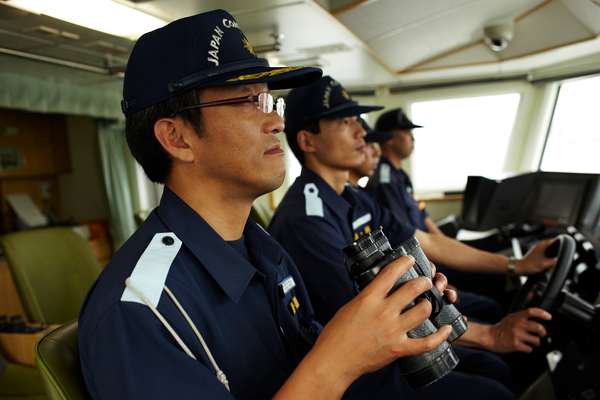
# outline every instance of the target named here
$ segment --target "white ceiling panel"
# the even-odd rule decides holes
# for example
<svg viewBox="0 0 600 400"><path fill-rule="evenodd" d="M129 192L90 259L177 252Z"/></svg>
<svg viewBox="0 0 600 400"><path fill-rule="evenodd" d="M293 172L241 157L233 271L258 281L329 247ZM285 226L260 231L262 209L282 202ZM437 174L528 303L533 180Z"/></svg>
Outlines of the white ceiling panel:
<svg viewBox="0 0 600 400"><path fill-rule="evenodd" d="M137 4L124 0L115 0L162 18L168 21L217 8L225 9L234 14L254 47L272 43L271 33L283 34L280 51L261 55L276 63L291 65L321 65L325 72L353 88L369 88L403 82L453 80L462 77L493 77L505 73L526 72L552 62L563 61L595 51L596 46L574 45L556 51L552 49L600 34L600 7L594 4L600 0L418 0L373 0L364 2L349 10L333 16L319 4L329 4L324 0L151 0ZM0 46L88 64L100 65L106 62L107 56L117 63L123 63L133 42L47 17L16 13L0 3ZM514 40L503 53L493 53L481 44L483 26L492 21L515 18L531 11L516 23ZM72 41L31 30L37 26L49 24L53 28L78 34L79 39ZM0 73L9 67L0 64Z"/></svg>
<svg viewBox="0 0 600 400"><path fill-rule="evenodd" d="M439 19L460 9L482 2L482 0L424 0L420 1L400 0L379 0L365 3L350 10L337 15L339 19L365 41L370 42L397 30L409 29L415 25L427 24L431 20Z"/></svg>
<svg viewBox="0 0 600 400"><path fill-rule="evenodd" d="M446 68L450 67L484 63L491 63L499 61L497 54L491 51L486 45L481 42L478 42L458 52L452 52L446 56L436 59L412 69L416 71L421 70Z"/></svg>
<svg viewBox="0 0 600 400"><path fill-rule="evenodd" d="M596 34L600 34L600 1L582 0L560 0L562 4L568 8L570 12L580 20L588 29Z"/></svg>
<svg viewBox="0 0 600 400"><path fill-rule="evenodd" d="M120 0L124 3L169 21L216 9L222 9L226 10L237 17L248 13L265 13L276 8L292 4L306 3L304 0L255 0L251 1L241 0L178 0L175 2L172 0L155 0L142 3L135 5L129 2ZM257 21L257 26L261 23Z"/></svg>
<svg viewBox="0 0 600 400"><path fill-rule="evenodd" d="M426 18L422 18L422 12L415 15L411 22L398 26L388 25L388 33L382 34L369 38L363 37L370 46L389 64L397 70L402 70L453 49L458 48L482 38L482 30L486 22L501 19L511 19L519 15L526 10L539 4L541 0L506 0L502 1L486 0L460 2L457 7L445 9L441 12L431 13ZM414 9L407 7L405 13L408 17ZM368 17L356 15L357 23L359 19L368 19ZM432 2L437 4L436 0L428 0L424 3ZM354 30L354 24L350 23L349 27ZM382 25L386 26L384 21L379 21Z"/></svg>
<svg viewBox="0 0 600 400"><path fill-rule="evenodd" d="M557 73L568 73L578 70L582 71L597 70L600 51L600 38L591 40L547 51L496 63L487 63L454 67L454 68L418 70L412 71L398 75L395 84L406 85L415 85L478 79L500 78L528 74L537 71L550 71L556 66L564 66ZM593 60L578 67L573 61L578 59L587 60L591 58Z"/></svg>
<svg viewBox="0 0 600 400"><path fill-rule="evenodd" d="M500 58L504 59L517 57L523 55L559 46L563 44L594 38L595 34L589 30L559 1L555 1L524 19L515 26L514 38L505 50L500 53Z"/></svg>
<svg viewBox="0 0 600 400"><path fill-rule="evenodd" d="M251 2L232 0L219 1L213 0L203 1L179 0L177 8L172 7L172 0L155 0L150 2L140 4L138 8L146 10L158 16L165 15L172 19L210 10L216 8L223 8L234 15L253 46L264 45L265 32L273 31L283 35L280 52L268 54L271 60L275 59L281 64L305 60L309 64L317 60L326 73L348 85L366 81L380 83L391 80L393 75L364 49L363 43L346 27L314 1L292 0L260 0Z"/></svg>
<svg viewBox="0 0 600 400"><path fill-rule="evenodd" d="M439 68L486 63L514 58L536 53L559 46L566 43L571 43L593 38L594 34L583 25L568 10L562 3L557 1L548 4L515 24L514 37L506 49L498 53L493 52L480 42L452 52L446 56L439 57L418 66L412 70L426 70L434 68Z"/></svg>

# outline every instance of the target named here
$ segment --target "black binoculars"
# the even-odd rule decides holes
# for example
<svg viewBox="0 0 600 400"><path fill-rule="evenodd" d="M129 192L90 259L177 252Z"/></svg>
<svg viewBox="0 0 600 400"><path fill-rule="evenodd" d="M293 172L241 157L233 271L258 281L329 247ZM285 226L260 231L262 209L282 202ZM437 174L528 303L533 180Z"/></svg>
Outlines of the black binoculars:
<svg viewBox="0 0 600 400"><path fill-rule="evenodd" d="M444 299L442 294L434 287L419 297L429 300L432 306L432 312L429 318L416 328L408 332L408 337L415 338L423 337L433 334L443 325L451 325L452 331L448 340L439 345L436 349L420 355L401 358L397 361L402 374L410 385L415 388L423 387L436 381L454 369L458 362L458 358L449 343L461 336L467 329L467 325L461 313ZM412 255L415 260L414 266L398 279L390 291L390 294L408 281L419 276L425 276L433 279L431 264L423 252L417 239L413 237L404 242L396 249L392 248L382 229L378 228L370 234L361 237L343 250L348 259L349 272L358 292L367 286L384 267L394 260L404 255Z"/></svg>

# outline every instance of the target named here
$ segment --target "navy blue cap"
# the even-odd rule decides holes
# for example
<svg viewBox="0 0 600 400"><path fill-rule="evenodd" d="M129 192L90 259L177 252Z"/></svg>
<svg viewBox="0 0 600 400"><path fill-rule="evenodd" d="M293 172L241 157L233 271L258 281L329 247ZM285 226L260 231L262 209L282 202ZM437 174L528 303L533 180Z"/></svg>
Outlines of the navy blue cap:
<svg viewBox="0 0 600 400"><path fill-rule="evenodd" d="M285 130L289 140L295 137L297 132L305 127L309 123L317 121L322 118L338 118L352 116L357 116L364 113L383 109L383 107L377 106L363 106L352 100L346 91L340 83L329 76L324 76L312 84L294 89L289 93L286 99L285 126Z"/></svg>
<svg viewBox="0 0 600 400"><path fill-rule="evenodd" d="M390 110L380 115L376 122L375 129L383 131L391 131L395 129L399 129L404 130L416 128L422 128L422 126L414 124L406 115L400 107L396 109Z"/></svg>
<svg viewBox="0 0 600 400"><path fill-rule="evenodd" d="M168 98L195 88L230 85L267 83L271 89L293 88L307 84L321 77L322 72L319 68L295 67L269 67L267 60L257 57L243 32L239 28L235 18L224 10L216 10L177 20L163 27L145 34L136 42L129 59L125 73L123 93L122 109L125 114L130 114L156 104Z"/></svg>
<svg viewBox="0 0 600 400"><path fill-rule="evenodd" d="M392 131L381 131L373 130L363 118L359 118L363 128L366 132L365 141L367 143L384 143L391 139L394 135Z"/></svg>

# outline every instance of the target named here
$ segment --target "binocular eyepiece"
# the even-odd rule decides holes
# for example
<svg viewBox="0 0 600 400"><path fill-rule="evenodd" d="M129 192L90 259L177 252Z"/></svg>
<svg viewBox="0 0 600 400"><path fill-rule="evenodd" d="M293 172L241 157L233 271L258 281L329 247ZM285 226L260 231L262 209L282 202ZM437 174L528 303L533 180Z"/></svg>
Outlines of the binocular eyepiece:
<svg viewBox="0 0 600 400"><path fill-rule="evenodd" d="M429 318L416 328L408 332L408 336L414 338L427 336L434 333L443 325L451 325L452 331L448 339L432 351L420 355L401 358L397 361L400 369L409 384L414 388L423 387L436 381L454 369L458 362L458 358L449 343L461 336L467 330L467 325L462 315L452 304L447 303L442 294L434 287L420 296L431 302L432 312ZM381 227L369 234L361 237L350 245L343 249L348 259L349 273L358 291L366 287L387 264L404 255L412 255L415 259L415 265L399 278L390 291L390 294L406 282L419 276L426 276L433 280L433 272L429 261L423 252L417 239L412 237L400 245L397 249L393 250Z"/></svg>

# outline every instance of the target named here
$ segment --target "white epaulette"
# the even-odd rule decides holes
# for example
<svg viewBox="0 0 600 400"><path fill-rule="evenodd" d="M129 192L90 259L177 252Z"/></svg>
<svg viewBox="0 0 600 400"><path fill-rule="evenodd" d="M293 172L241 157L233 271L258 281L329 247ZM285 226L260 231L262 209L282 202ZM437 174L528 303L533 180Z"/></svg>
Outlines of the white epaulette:
<svg viewBox="0 0 600 400"><path fill-rule="evenodd" d="M154 307L157 307L164 288L167 276L171 266L182 244L175 234L171 232L155 234L151 241L138 260L129 278L135 288L145 296ZM129 302L136 302L142 304L146 304L126 286L120 301Z"/></svg>
<svg viewBox="0 0 600 400"><path fill-rule="evenodd" d="M352 222L353 231L354 230L355 230L371 221L372 218L371 213L368 213L358 218Z"/></svg>
<svg viewBox="0 0 600 400"><path fill-rule="evenodd" d="M387 184L391 182L391 172L390 167L389 165L385 163L381 165L379 173L379 182Z"/></svg>
<svg viewBox="0 0 600 400"><path fill-rule="evenodd" d="M315 216L324 217L323 204L322 199L318 196L319 192L315 184L313 183L307 183L304 188L305 204L305 210L307 216Z"/></svg>

